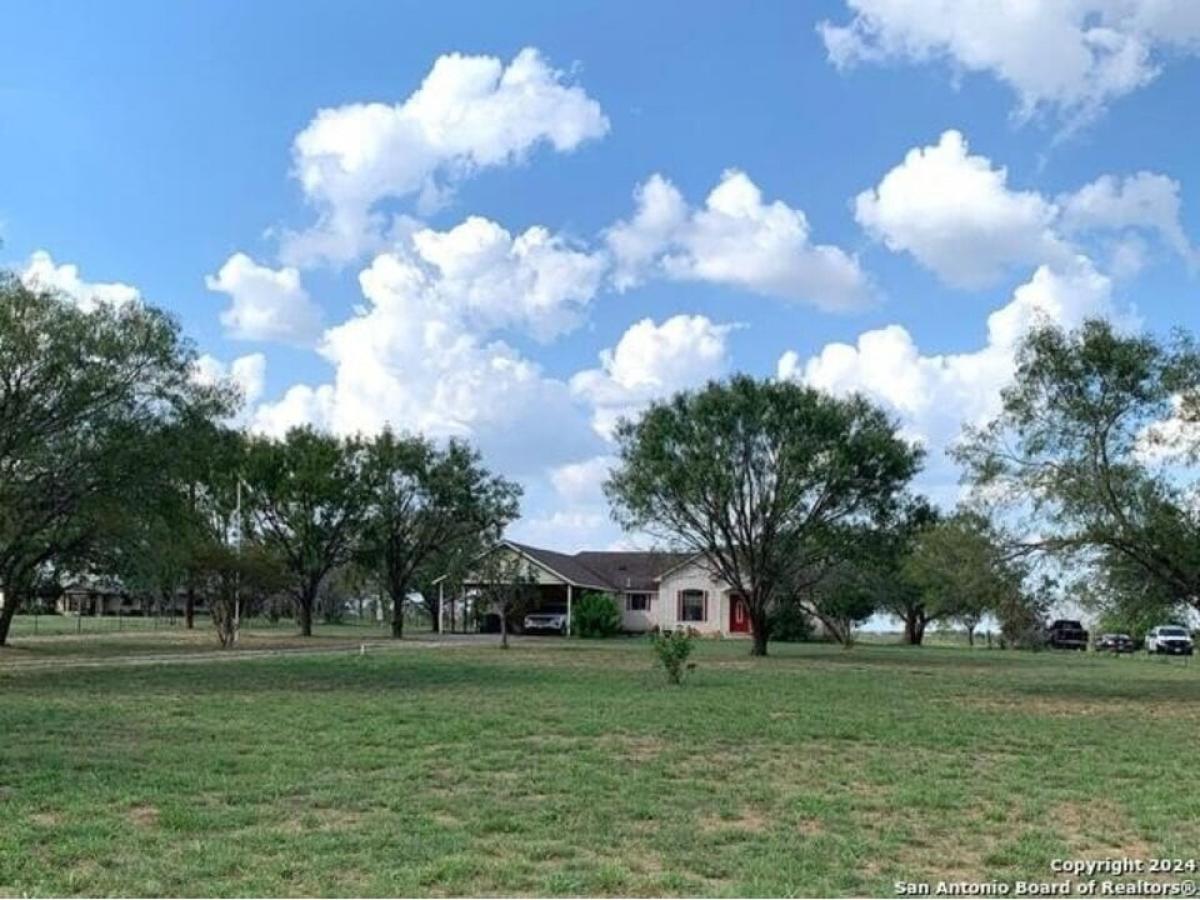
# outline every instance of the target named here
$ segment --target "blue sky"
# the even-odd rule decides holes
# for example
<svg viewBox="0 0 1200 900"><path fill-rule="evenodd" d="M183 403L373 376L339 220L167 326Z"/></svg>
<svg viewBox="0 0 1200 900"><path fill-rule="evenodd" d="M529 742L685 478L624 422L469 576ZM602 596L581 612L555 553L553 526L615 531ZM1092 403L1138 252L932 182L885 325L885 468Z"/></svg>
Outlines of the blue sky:
<svg viewBox="0 0 1200 900"><path fill-rule="evenodd" d="M1188 1L1083 0L1017 16L1014 3L876 0L787 3L326 3L10 3L2 13L7 49L0 62L0 261L88 301L123 296L120 284L176 313L205 356L201 377L236 376L249 396L242 422L268 432L307 420L342 432L394 426L475 439L494 466L528 487L520 537L568 550L620 541L597 491L608 457L611 420L667 393L737 369L872 394L931 452L922 486L947 503L958 489L942 450L961 425L991 412L1020 328L1038 314L1069 325L1096 314L1156 330L1196 326L1197 167L1200 12ZM435 70L438 88L412 99Z"/></svg>

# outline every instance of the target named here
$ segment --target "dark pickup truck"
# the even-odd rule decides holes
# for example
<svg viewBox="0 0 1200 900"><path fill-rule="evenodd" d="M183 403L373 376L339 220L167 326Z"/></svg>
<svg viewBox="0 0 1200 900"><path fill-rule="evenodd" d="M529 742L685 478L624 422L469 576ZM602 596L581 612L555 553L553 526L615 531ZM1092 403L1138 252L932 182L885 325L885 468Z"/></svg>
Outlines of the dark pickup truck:
<svg viewBox="0 0 1200 900"><path fill-rule="evenodd" d="M1080 621L1060 619L1053 622L1046 628L1046 637L1047 645L1053 648L1061 649L1087 650L1089 634L1082 626Z"/></svg>

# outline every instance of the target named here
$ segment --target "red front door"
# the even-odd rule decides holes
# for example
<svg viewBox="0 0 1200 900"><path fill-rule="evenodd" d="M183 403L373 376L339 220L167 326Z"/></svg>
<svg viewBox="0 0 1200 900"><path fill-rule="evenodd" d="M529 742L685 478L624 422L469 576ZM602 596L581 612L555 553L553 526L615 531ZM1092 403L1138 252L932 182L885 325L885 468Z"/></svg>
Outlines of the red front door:
<svg viewBox="0 0 1200 900"><path fill-rule="evenodd" d="M729 629L731 633L748 633L750 629L750 621L746 604L742 596L732 595L730 599L730 622Z"/></svg>

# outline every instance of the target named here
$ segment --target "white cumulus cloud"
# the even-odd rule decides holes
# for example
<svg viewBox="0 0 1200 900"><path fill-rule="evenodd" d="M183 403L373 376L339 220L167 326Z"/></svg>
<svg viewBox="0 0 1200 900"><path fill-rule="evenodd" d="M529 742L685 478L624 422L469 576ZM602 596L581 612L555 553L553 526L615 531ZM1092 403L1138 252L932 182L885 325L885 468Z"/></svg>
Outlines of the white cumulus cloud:
<svg viewBox="0 0 1200 900"><path fill-rule="evenodd" d="M257 402L263 394L267 361L263 353L254 353L239 357L227 364L211 354L203 354L195 360L194 379L201 384L210 385L229 380L238 388L244 406L248 407Z"/></svg>
<svg viewBox="0 0 1200 900"><path fill-rule="evenodd" d="M377 207L383 200L416 198L425 207L438 204L459 181L481 170L520 162L539 144L563 153L606 134L610 125L599 104L548 62L536 49L525 48L507 65L497 57L450 54L439 57L418 89L400 103L358 103L321 110L293 141L294 173L318 214L318 224L308 231L285 235L284 259L302 265L323 259L338 262L353 260L379 244L393 225Z"/></svg>
<svg viewBox="0 0 1200 900"><path fill-rule="evenodd" d="M873 187L860 193L855 202L855 218L867 233L895 252L907 252L949 286L969 289L990 286L1015 267L1028 268L1045 263L1066 266L1081 252L1091 252L1091 239L1116 235L1116 241L1109 247L1114 274L1129 274L1141 265L1148 237L1153 237L1192 264L1197 257L1181 225L1179 183L1159 173L1143 172L1123 178L1107 174L1075 191L1050 199L1036 191L1015 189L1008 184L1008 171L984 156L971 154L964 135L949 129L932 145L914 148Z"/></svg>
<svg viewBox="0 0 1200 900"><path fill-rule="evenodd" d="M838 68L900 60L916 63L947 62L957 71L989 73L1010 86L1018 94L1018 114L1024 118L1042 109L1062 114L1075 122L1086 121L1110 101L1138 89L1158 77L1169 55L1200 51L1200 6L1192 0L901 0L845 0L852 17L845 23L822 22L818 27L830 59Z"/></svg>
<svg viewBox="0 0 1200 900"><path fill-rule="evenodd" d="M50 253L44 250L38 250L33 253L21 274L22 281L30 287L59 292L70 299L83 310L90 310L99 305L118 306L139 301L140 293L136 287L120 282L88 282L83 279L77 265L68 263L56 264Z"/></svg>
<svg viewBox="0 0 1200 900"><path fill-rule="evenodd" d="M395 254L379 256L373 267L379 276L405 285L405 290L421 292L428 304L460 314L482 328L521 327L543 341L578 326L585 308L600 286L606 264L602 255L571 248L565 240L536 225L515 237L498 224L475 215L447 232L423 229L413 235L407 259Z"/></svg>
<svg viewBox="0 0 1200 900"><path fill-rule="evenodd" d="M486 331L472 327L470 306L455 306L436 286L432 290L421 267L390 254L380 255L358 278L367 303L348 320L326 331L319 350L335 370L331 384L292 386L278 402L261 405L253 420L257 429L276 434L308 421L341 433L376 433L386 425L439 438L454 436L471 439L481 447L491 464L508 473L541 472L546 466L596 451L597 441L564 382L545 376L539 366L502 341L488 339Z"/></svg>
<svg viewBox="0 0 1200 900"><path fill-rule="evenodd" d="M1051 228L1058 210L1036 192L1009 189L1006 169L993 166L988 158L970 154L963 134L953 130L944 132L936 145L910 149L903 162L889 171L875 188L860 192L855 203L855 217L865 230L895 252L907 252L949 284L961 287L979 287L992 283L1014 264L1032 264L1056 253L1058 241Z"/></svg>
<svg viewBox="0 0 1200 900"><path fill-rule="evenodd" d="M301 345L311 344L321 332L321 310L311 299L302 284L298 270L291 267L275 269L258 264L244 253L234 253L222 266L215 276L206 276L205 283L209 290L229 295L231 305L221 313L220 320L229 336L246 340L277 341Z"/></svg>
<svg viewBox="0 0 1200 900"><path fill-rule="evenodd" d="M587 402L593 409L593 427L601 436L610 437L619 419L634 415L649 403L683 389L698 386L725 373L730 363L727 336L737 326L715 323L701 315L676 315L658 324L648 317L632 325L613 348L601 351L599 368L581 371L571 378L571 392Z"/></svg>
<svg viewBox="0 0 1200 900"><path fill-rule="evenodd" d="M1031 326L1040 321L1071 328L1091 317L1107 317L1126 322L1112 302L1112 282L1085 257L1079 255L1064 265L1041 265L1029 281L1017 288L1010 302L988 316L986 342L976 350L953 354L923 354L910 332L899 324L862 333L854 344L832 343L806 361L790 350L780 358L776 374L840 394L859 391L876 400L897 416L908 435L926 444L934 455L930 465L938 465L941 452L958 436L963 424L980 424L999 412L1000 391L1012 377L1018 343Z"/></svg>
<svg viewBox="0 0 1200 900"><path fill-rule="evenodd" d="M833 245L813 244L806 214L779 201L765 202L760 189L744 172L728 169L701 208L690 208L675 185L657 173L635 190L635 215L608 228L606 240L615 262L613 281L618 290L628 289L652 277L726 285L770 297L810 304L824 310L856 309L871 301L871 285L855 257Z"/></svg>

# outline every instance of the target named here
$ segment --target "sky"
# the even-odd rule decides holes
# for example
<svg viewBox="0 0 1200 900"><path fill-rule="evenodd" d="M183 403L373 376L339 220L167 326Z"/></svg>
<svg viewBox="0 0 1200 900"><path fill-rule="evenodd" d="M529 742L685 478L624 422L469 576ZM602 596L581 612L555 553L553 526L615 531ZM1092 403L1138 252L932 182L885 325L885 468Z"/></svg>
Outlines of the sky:
<svg viewBox="0 0 1200 900"><path fill-rule="evenodd" d="M917 487L947 506L959 497L958 473L945 452L964 426L993 416L1022 331L1041 318L1070 327L1096 315L1155 332L1197 328L1200 204L1200 5L1190 0L821 0L743 4L704 2L325 3L65 2L6 3L0 81L0 263L83 304L148 302L170 309L200 351L197 378L234 378L247 399L238 424L271 435L305 423L344 434L394 429L474 441L491 467L525 486L522 514L509 536L563 551L628 545L601 496L616 422L656 399L738 371L872 396L929 455Z"/></svg>

